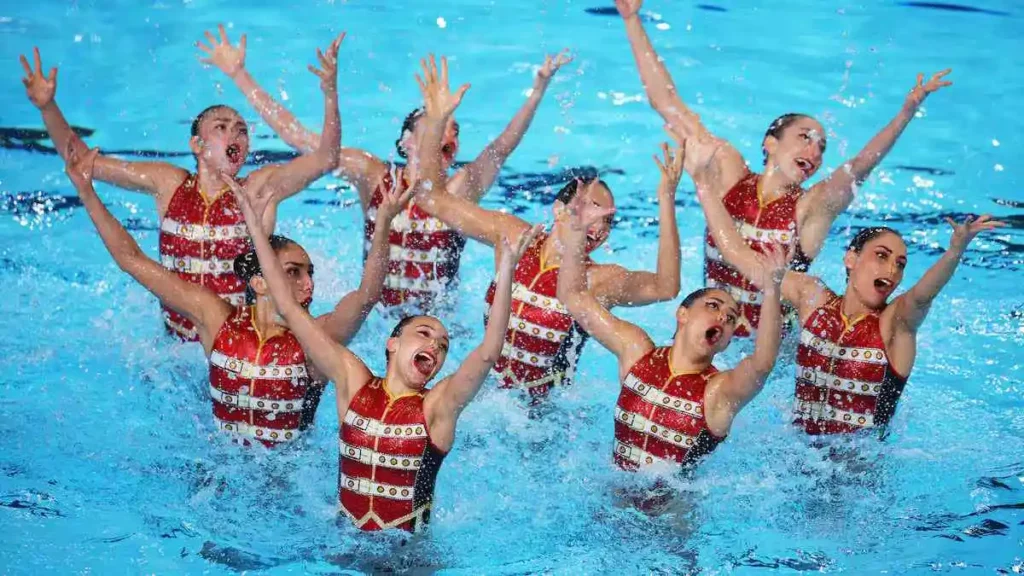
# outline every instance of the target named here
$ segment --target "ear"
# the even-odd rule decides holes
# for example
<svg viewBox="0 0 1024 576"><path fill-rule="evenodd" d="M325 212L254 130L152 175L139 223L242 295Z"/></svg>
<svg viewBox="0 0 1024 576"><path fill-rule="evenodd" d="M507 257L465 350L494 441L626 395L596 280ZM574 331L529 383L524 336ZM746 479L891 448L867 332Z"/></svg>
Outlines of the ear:
<svg viewBox="0 0 1024 576"><path fill-rule="evenodd" d="M249 281L249 285L255 293L259 296L266 296L268 293L267 285L264 279L261 275L257 275L252 277Z"/></svg>
<svg viewBox="0 0 1024 576"><path fill-rule="evenodd" d="M776 151L778 147L779 143L778 139L774 136L770 135L766 136L763 142L763 148L769 155L773 155Z"/></svg>
<svg viewBox="0 0 1024 576"><path fill-rule="evenodd" d="M844 266L848 271L853 269L859 254L853 250L847 250L844 255L843 262Z"/></svg>
<svg viewBox="0 0 1024 576"><path fill-rule="evenodd" d="M198 157L201 151L203 142L199 136L192 136L189 141L189 147L193 154Z"/></svg>
<svg viewBox="0 0 1024 576"><path fill-rule="evenodd" d="M386 344L386 350L391 354L397 353L398 342L398 338L392 337L387 339Z"/></svg>
<svg viewBox="0 0 1024 576"><path fill-rule="evenodd" d="M681 327L686 324L687 319L689 310L685 307L679 306L676 312L676 316L677 326Z"/></svg>
<svg viewBox="0 0 1024 576"><path fill-rule="evenodd" d="M552 212L554 216L556 221L560 220L566 213L566 204L559 200L556 200L552 205Z"/></svg>

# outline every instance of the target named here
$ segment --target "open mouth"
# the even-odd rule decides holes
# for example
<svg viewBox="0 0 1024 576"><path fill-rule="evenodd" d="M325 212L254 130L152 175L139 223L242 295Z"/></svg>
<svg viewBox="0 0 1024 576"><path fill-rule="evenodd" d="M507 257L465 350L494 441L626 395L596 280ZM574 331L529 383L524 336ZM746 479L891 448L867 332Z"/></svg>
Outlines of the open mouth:
<svg viewBox="0 0 1024 576"><path fill-rule="evenodd" d="M444 158L449 161L453 159L455 155L456 148L454 143L449 142L444 144L443 145L441 151Z"/></svg>
<svg viewBox="0 0 1024 576"><path fill-rule="evenodd" d="M719 341L723 335L724 331L721 327L717 326L713 326L705 331L705 339L709 346L715 346Z"/></svg>
<svg viewBox="0 0 1024 576"><path fill-rule="evenodd" d="M878 278L874 280L874 286L877 292L881 294L886 295L894 288L894 283L890 280L886 278Z"/></svg>
<svg viewBox="0 0 1024 576"><path fill-rule="evenodd" d="M240 145L235 144L231 144L226 148L225 153L228 159L233 163L238 163L241 159L242 154Z"/></svg>
<svg viewBox="0 0 1024 576"><path fill-rule="evenodd" d="M427 378L432 374L437 363L436 357L431 353L427 351L422 351L415 354L413 361L415 369Z"/></svg>
<svg viewBox="0 0 1024 576"><path fill-rule="evenodd" d="M803 173L805 177L809 177L815 171L815 167L814 163L806 159L802 158L796 158L795 162L797 166Z"/></svg>

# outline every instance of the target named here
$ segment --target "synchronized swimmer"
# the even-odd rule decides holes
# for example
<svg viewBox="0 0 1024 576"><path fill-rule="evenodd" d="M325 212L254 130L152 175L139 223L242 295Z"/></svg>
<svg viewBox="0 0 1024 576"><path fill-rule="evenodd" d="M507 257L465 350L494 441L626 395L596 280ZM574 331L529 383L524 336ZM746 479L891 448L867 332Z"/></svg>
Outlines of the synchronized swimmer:
<svg viewBox="0 0 1024 576"><path fill-rule="evenodd" d="M810 115L788 113L772 121L762 141L763 171L751 172L738 150L709 130L680 98L638 15L642 0L616 0L648 98L676 142L653 157L661 176L657 189L659 228L656 270L631 270L589 258L609 237L616 205L610 187L599 178L573 179L560 189L551 208L554 223L546 227L478 204L526 133L554 75L573 58L566 52L547 57L536 75L532 92L501 134L471 162L454 171L460 131L454 115L470 85L451 90L446 59L425 58L416 77L424 102L406 117L395 146L404 166L343 145L337 93L337 56L345 33L315 55L325 114L319 135L304 127L254 80L245 67L247 36L232 45L223 26L197 44L205 61L229 77L273 130L301 154L294 160L240 174L250 150L247 125L238 112L224 105L209 106L194 118L188 143L197 163L194 172L163 162L124 162L91 149L73 132L56 103L57 70L44 74L38 48L31 63L21 56L27 97L37 109L97 232L116 264L161 301L168 332L201 343L209 363L209 391L215 426L240 445L290 448L313 423L323 390L333 381L338 419L338 499L340 511L359 529L420 531L429 521L438 471L454 443L457 420L491 374L499 388L518 391L532 404L556 402L550 391L571 382L586 339L591 336L616 356L621 387L614 413L612 461L624 470L659 475L688 473L726 438L738 412L758 395L777 362L788 308L799 318L793 424L808 435L869 434L884 437L917 356L916 336L935 298L952 277L969 243L979 234L1005 225L986 216L954 223L949 248L912 288L891 300L907 266L907 247L898 231L878 226L857 232L843 258L848 282L840 295L807 273L837 216L851 204L857 187L887 154L928 95L948 85L947 70L916 82L899 112L856 156L806 191L802 185L821 168L826 129ZM326 315L311 317L315 267L299 242L274 234L278 204L331 171L350 182L358 193L364 221L362 282ZM610 310L675 299L681 288L680 240L675 211L676 191L684 171L693 179L704 214L704 286L683 298L675 313L672 343L659 347L643 328L614 316ZM494 249L494 277L484 297L488 304L483 338L450 375L435 382L447 358L451 337L440 318L457 289L459 261L468 238ZM159 262L149 258L96 194L94 179L154 196L160 223ZM375 307L398 318L384 345L384 374L376 375L347 346ZM736 336L753 338L751 351L732 368L716 368L715 359Z"/></svg>

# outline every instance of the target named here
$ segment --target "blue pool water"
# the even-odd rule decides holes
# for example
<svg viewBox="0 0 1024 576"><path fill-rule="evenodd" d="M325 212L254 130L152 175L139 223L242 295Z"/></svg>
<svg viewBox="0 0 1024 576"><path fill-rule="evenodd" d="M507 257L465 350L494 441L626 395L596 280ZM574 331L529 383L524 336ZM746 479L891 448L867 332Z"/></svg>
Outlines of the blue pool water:
<svg viewBox="0 0 1024 576"><path fill-rule="evenodd" d="M1019 100L1024 88L1024 7L1009 0L978 0L974 11L924 2L690 2L648 1L648 28L687 101L755 164L764 127L778 114L795 110L817 115L831 131L825 166L835 166L894 115L917 74L952 67L954 86L933 96L842 218L813 270L841 290L841 254L851 228L884 221L907 234L911 259L904 288L918 278L949 241L943 217L990 211L1010 220L1012 228L976 240L956 277L938 299L919 338L920 355L887 442L841 442L833 459L787 426L792 389L792 361L784 355L765 390L736 421L730 438L702 466L669 513L651 518L624 506L614 494L634 482L611 465L612 415L618 388L612 356L589 343L578 384L557 394L551 413L531 420L514 397L487 389L460 420L455 448L439 475L433 524L427 537L360 534L336 519L337 418L329 390L306 448L281 455L238 449L213 433L201 350L164 338L155 301L114 266L79 206L58 158L41 148L39 115L23 96L17 57L39 44L46 66L60 65L58 100L72 123L95 130L88 143L136 159L150 151L187 167L187 127L194 113L214 102L230 103L255 121L254 150L287 152L218 72L200 67L191 44L220 21L249 34L249 69L309 125L318 125L323 103L306 63L340 30L348 30L339 72L345 144L390 156L402 117L416 105L415 62L429 50L450 56L453 82L474 84L460 110L463 160L468 160L505 126L545 53L572 47L578 59L560 72L528 135L483 203L539 220L550 219L551 191L574 168L600 169L618 197L620 222L598 260L654 268L657 171L650 157L665 134L644 99L621 22L609 3L545 0L515 2L311 1L298 8L271 1L166 0L159 2L41 0L0 6L0 52L6 87L0 94L0 349L5 363L0 386L0 572L14 574L406 571L478 574L653 572L719 574L764 572L1018 574L1024 571L1024 362L1024 300L1019 285L1024 247L1024 127ZM282 207L278 229L302 241L319 269L315 310L325 310L359 281L359 208L353 191L329 177ZM445 320L454 332L452 360L460 358L482 335L483 295L492 271L490 252L471 243L465 255L457 311ZM157 223L152 199L103 186L99 192L151 255L156 253ZM683 245L683 294L700 285L702 220L687 179L677 201ZM378 370L391 321L374 314L353 345ZM671 336L671 303L620 312L663 342ZM740 355L734 346L719 363L731 367Z"/></svg>

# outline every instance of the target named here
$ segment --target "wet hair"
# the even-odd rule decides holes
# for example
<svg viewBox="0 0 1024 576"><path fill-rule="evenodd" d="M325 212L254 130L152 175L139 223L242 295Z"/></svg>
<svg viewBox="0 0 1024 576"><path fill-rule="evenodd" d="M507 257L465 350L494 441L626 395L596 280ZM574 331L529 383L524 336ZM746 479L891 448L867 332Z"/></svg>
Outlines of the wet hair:
<svg viewBox="0 0 1024 576"><path fill-rule="evenodd" d="M687 295L681 302L679 306L681 308L685 308L689 309L696 301L702 298L711 292L719 289L712 287L704 287L696 290Z"/></svg>
<svg viewBox="0 0 1024 576"><path fill-rule="evenodd" d="M227 105L217 104L216 105L210 106L201 111L194 119L191 124L190 133L194 137L199 135L199 128L203 120L211 113L219 109L234 110Z"/></svg>
<svg viewBox="0 0 1024 576"><path fill-rule="evenodd" d="M233 263L233 271L245 284L245 303L248 305L254 304L256 299L256 294L249 284L250 280L254 277L262 274L262 270L257 256L255 250L251 250L236 257ZM286 237L278 235L269 235L269 243L276 253L289 246L293 245L298 246L298 243Z"/></svg>
<svg viewBox="0 0 1024 576"><path fill-rule="evenodd" d="M576 195L578 191L577 181L582 181L585 186L588 185L596 180L600 185L609 190L611 189L606 182L596 177L590 177L588 178L572 179L562 188L557 192L555 200L564 204L569 204Z"/></svg>
<svg viewBox="0 0 1024 576"><path fill-rule="evenodd" d="M399 137L395 142L398 155L405 160L408 156L402 142L406 132L412 132L418 119L424 114L424 108L416 108L406 116L403 121ZM407 318L403 318L404 322Z"/></svg>
<svg viewBox="0 0 1024 576"><path fill-rule="evenodd" d="M763 143L769 136L780 140L784 131L795 122L801 119L808 119L815 120L812 116L801 113L788 113L780 116L772 121L765 133L762 143L763 162L766 166L768 158L768 152ZM825 149L825 145L821 145L822 153Z"/></svg>
<svg viewBox="0 0 1024 576"><path fill-rule="evenodd" d="M875 226L862 229L857 232L849 243L847 250L855 252L859 254L867 243L874 239L887 234L892 234L902 239L902 235L896 230L892 228L883 226ZM846 273L847 279L849 279L851 269L847 268Z"/></svg>
<svg viewBox="0 0 1024 576"><path fill-rule="evenodd" d="M389 339L399 337L405 327L413 321L419 318L431 318L439 321L436 317L424 314L414 314L405 316L399 320L399 321L394 327L389 336ZM390 352L385 347L385 353L386 363L390 361Z"/></svg>

